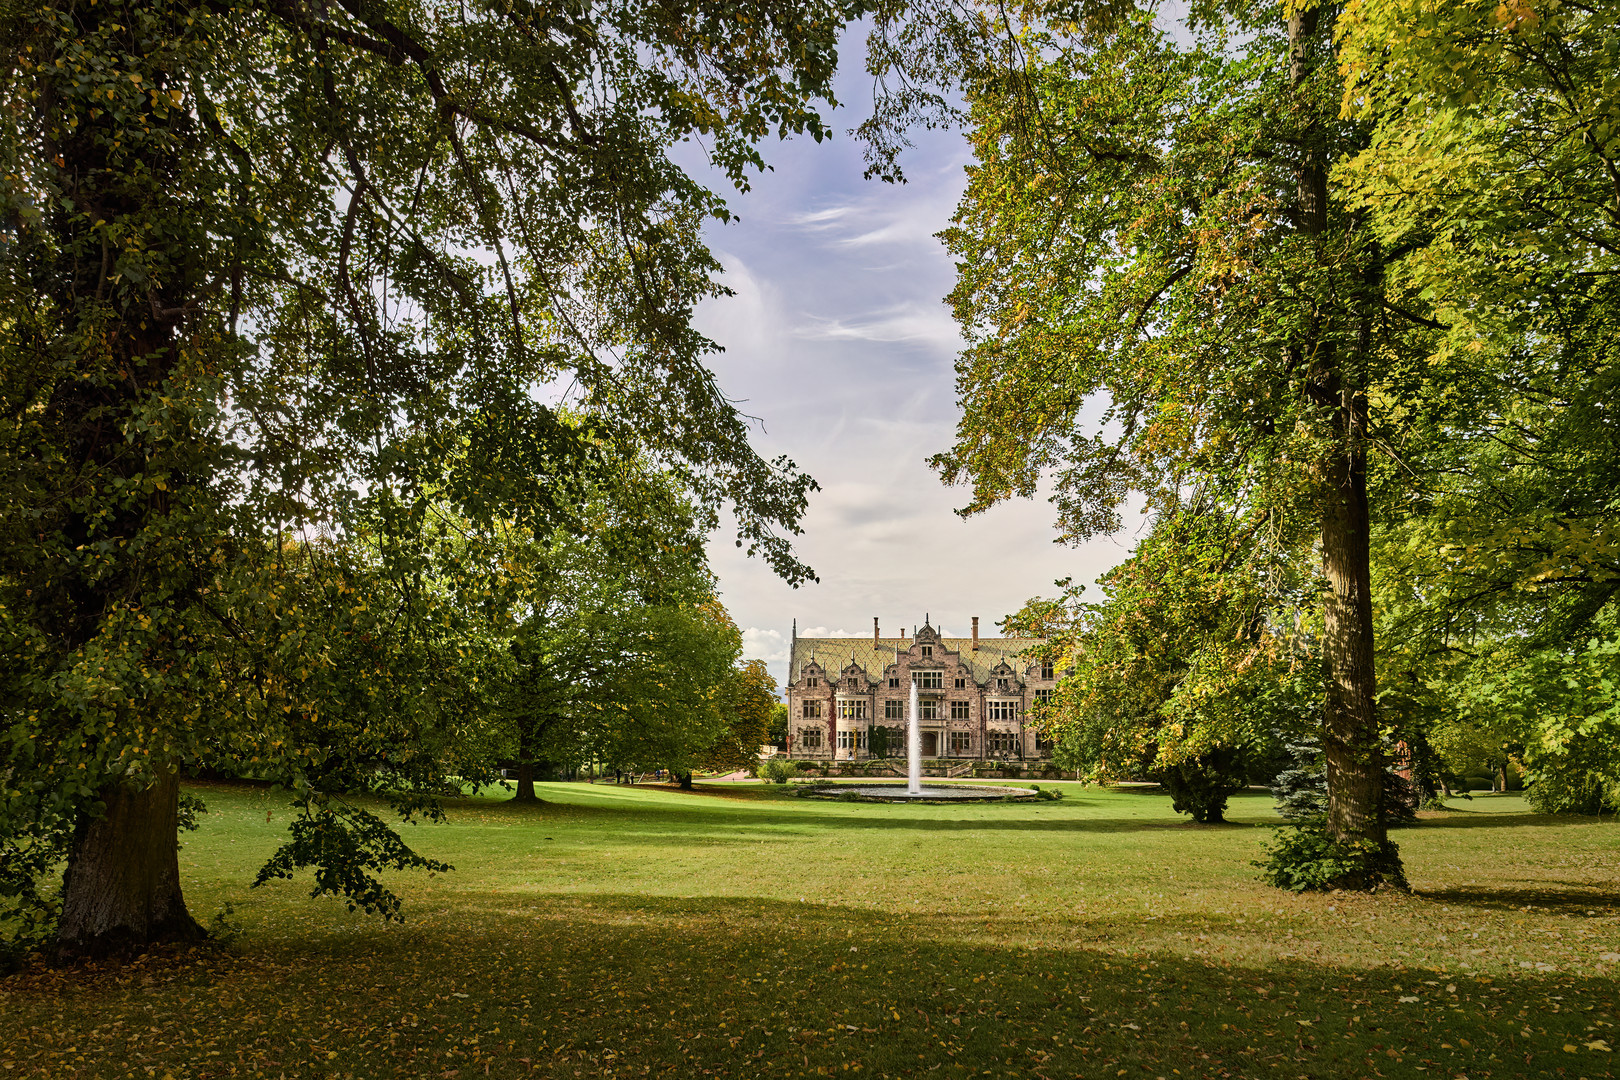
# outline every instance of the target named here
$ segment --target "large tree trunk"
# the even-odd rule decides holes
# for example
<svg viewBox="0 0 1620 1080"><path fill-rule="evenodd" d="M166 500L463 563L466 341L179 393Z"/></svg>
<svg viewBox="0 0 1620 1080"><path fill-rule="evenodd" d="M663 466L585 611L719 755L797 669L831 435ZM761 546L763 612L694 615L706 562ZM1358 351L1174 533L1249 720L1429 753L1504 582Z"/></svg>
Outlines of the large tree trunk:
<svg viewBox="0 0 1620 1080"><path fill-rule="evenodd" d="M117 786L101 791L105 816L81 820L76 830L64 882L63 908L58 935L58 945L64 952L100 954L158 940L195 939L206 935L189 914L182 897L177 854L178 776L166 772L144 791Z"/></svg>
<svg viewBox="0 0 1620 1080"><path fill-rule="evenodd" d="M1327 585L1322 646L1325 688L1323 735L1328 789L1328 834L1342 842L1372 845L1366 874L1344 884L1359 887L1377 882L1387 839L1383 810L1383 763L1376 711L1369 536L1370 518L1366 477L1367 400L1363 389L1345 382L1342 353L1328 335L1332 328L1317 325L1299 350L1311 366L1307 395L1327 429L1327 449L1317 468L1317 493L1321 513L1322 572ZM1298 225L1304 235L1318 239L1328 230L1328 134L1320 120L1311 120L1302 127L1297 175ZM1308 117L1314 108L1305 85L1331 52L1331 28L1321 25L1320 9L1295 9L1289 18L1290 82L1301 95L1301 108Z"/></svg>
<svg viewBox="0 0 1620 1080"><path fill-rule="evenodd" d="M180 550L208 551L216 535L196 520L209 495L176 494L197 482L187 444L203 445L181 418L191 389L184 375L172 386L183 321L203 311L205 292L199 237L183 228L185 191L178 149L190 122L183 112L147 110L138 118L94 108L94 101L66 91L69 69L42 62L37 68L40 107L50 113L48 145L62 196L45 207L40 229L53 238L53 254L34 250L36 287L52 290L61 349L77 365L58 379L37 422L55 438L63 463L54 470L62 516L42 526L61 534L69 550L101 552L94 558L44 559L27 570L30 594L41 599L45 633L69 655L82 656L90 643L119 633L110 627L131 610L148 609L158 624L185 625L173 616L195 597ZM105 813L78 819L69 855L57 941L64 952L101 953L158 940L204 936L182 899L177 860L178 777L165 770L145 789L110 784L95 793ZM165 41L122 29L131 51L122 62L137 84L145 73L152 102L160 99ZM52 47L96 39L108 22L128 18L124 8L105 4L56 9L78 28ZM144 259L138 277L111 256L109 234ZM143 661L161 669L167 661L158 653ZM134 484L142 476L165 478L164 484ZM137 129L153 137L125 141Z"/></svg>
<svg viewBox="0 0 1620 1080"><path fill-rule="evenodd" d="M533 763L529 761L520 761L517 766L517 772L516 793L513 801L520 803L536 803L540 801L537 796L534 785L535 768Z"/></svg>
<svg viewBox="0 0 1620 1080"><path fill-rule="evenodd" d="M539 803L534 787L535 765L534 757L538 749L539 743L531 721L526 719L519 730L519 737L516 793L513 801L520 803Z"/></svg>
<svg viewBox="0 0 1620 1080"><path fill-rule="evenodd" d="M1336 433L1342 440L1324 468L1322 523L1322 570L1328 586L1324 609L1323 658L1326 692L1323 744L1327 769L1329 834L1341 841L1368 841L1381 846L1387 838L1383 809L1384 767L1375 703L1374 639L1370 590L1369 520L1363 435L1367 408L1361 395L1342 391Z"/></svg>

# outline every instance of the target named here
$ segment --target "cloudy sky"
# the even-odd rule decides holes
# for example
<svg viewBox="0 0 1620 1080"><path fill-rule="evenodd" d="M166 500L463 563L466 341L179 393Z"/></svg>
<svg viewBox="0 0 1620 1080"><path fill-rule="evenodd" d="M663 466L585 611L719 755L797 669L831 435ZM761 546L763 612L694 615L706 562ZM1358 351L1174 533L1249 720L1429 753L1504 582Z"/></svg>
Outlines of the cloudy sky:
<svg viewBox="0 0 1620 1080"><path fill-rule="evenodd" d="M1054 593L1053 579L1070 575L1086 583L1125 556L1130 533L1075 549L1053 544L1052 507L1044 501L1018 502L964 522L951 511L966 501L966 489L944 487L924 460L950 445L956 419L953 361L961 339L943 299L952 286L953 266L936 234L949 223L970 156L959 135L923 132L906 164L910 183L900 187L862 179L861 147L841 132L857 123L870 99L870 84L860 71L858 35L846 49L835 140L818 145L806 139L770 145L765 152L775 168L729 202L741 220L708 233L736 295L703 308L698 325L727 351L713 360L722 387L760 422L754 444L768 458L784 452L818 480L798 549L822 581L791 590L758 561L743 557L726 531L716 535L710 549L726 604L745 634L745 656L765 658L780 683L785 674L790 626L796 617L801 634L869 634L876 615L886 635L922 622L926 613L948 634L967 634L970 616L980 615L982 633L1033 595Z"/></svg>

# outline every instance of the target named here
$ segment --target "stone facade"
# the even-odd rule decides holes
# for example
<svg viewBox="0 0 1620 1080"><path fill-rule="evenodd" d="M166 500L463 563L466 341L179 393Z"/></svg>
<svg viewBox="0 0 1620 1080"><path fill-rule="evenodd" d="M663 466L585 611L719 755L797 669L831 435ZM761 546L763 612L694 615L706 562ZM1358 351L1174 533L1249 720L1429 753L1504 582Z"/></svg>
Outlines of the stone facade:
<svg viewBox="0 0 1620 1080"><path fill-rule="evenodd" d="M794 631L787 690L789 717L788 753L792 758L826 761L864 761L872 758L872 728L887 728L887 757L903 759L907 704L913 680L918 684L922 758L1026 762L1046 757L1048 748L1028 723L1029 711L1051 692L1060 672L1024 654L1044 638L979 638L976 617L971 638L944 638L927 622L911 637L883 638L874 620L873 638L800 638Z"/></svg>

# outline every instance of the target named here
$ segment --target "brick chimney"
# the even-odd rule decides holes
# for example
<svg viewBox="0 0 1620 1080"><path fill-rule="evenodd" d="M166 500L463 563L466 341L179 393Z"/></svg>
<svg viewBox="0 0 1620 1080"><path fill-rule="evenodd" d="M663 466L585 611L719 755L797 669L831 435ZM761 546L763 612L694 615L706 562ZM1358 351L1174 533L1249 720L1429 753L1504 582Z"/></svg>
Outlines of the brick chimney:
<svg viewBox="0 0 1620 1080"><path fill-rule="evenodd" d="M972 625L972 650L977 651L979 647L979 617L975 616L971 619Z"/></svg>
<svg viewBox="0 0 1620 1080"><path fill-rule="evenodd" d="M879 642L880 637L879 622L878 617L874 617L874 623L873 638L875 647Z"/></svg>

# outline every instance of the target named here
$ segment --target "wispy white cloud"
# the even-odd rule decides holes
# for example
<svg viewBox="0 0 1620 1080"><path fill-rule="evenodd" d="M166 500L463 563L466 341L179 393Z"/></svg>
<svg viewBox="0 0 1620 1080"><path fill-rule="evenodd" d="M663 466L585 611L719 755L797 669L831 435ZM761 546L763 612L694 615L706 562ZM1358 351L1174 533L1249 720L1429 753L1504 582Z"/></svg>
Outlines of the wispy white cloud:
<svg viewBox="0 0 1620 1080"><path fill-rule="evenodd" d="M852 205L840 205L816 211L789 215L786 219L788 224L808 228L827 228L852 213Z"/></svg>
<svg viewBox="0 0 1620 1080"><path fill-rule="evenodd" d="M855 235L842 237L838 242L843 246L852 248L899 244L904 243L909 244L925 238L932 239L934 234L919 232L919 224L912 215L908 214L890 220L875 228Z"/></svg>
<svg viewBox="0 0 1620 1080"><path fill-rule="evenodd" d="M857 318L813 317L793 330L795 336L811 340L839 340L884 343L919 343L954 352L962 344L959 330L948 312L938 302L923 304L912 301L882 310L866 313Z"/></svg>

